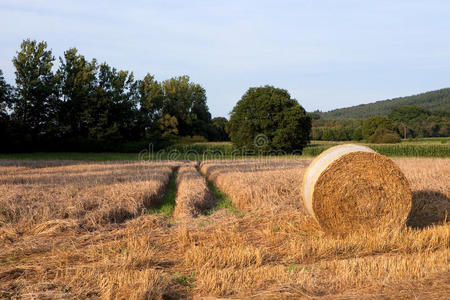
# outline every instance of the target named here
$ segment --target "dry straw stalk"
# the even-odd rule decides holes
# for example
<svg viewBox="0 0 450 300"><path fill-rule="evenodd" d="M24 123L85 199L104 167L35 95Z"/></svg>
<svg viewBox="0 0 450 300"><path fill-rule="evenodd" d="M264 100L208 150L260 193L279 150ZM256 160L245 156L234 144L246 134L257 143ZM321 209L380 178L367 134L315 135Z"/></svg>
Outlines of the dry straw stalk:
<svg viewBox="0 0 450 300"><path fill-rule="evenodd" d="M179 168L177 179L177 189L176 204L174 212L174 216L179 218L190 217L196 217L204 210L212 208L213 204L213 197L208 188L205 180L197 170L194 164L186 164Z"/></svg>

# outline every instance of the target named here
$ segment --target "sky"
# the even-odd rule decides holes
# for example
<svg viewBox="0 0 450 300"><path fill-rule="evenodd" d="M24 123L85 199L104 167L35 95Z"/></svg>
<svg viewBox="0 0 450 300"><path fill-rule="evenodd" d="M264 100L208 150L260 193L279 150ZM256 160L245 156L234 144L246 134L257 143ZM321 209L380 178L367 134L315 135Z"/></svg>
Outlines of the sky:
<svg viewBox="0 0 450 300"><path fill-rule="evenodd" d="M14 69L12 61L23 39L45 40L56 58L63 55L65 50L75 46L87 59L95 58L119 69L133 71L136 79L142 79L148 72L161 81L174 76L189 75L192 81L200 84L206 89L211 115L226 117L248 88L269 84L287 90L308 111L320 110L324 111L401 96L406 96L450 86L450 1L386 0L368 1L332 0L224 1L205 0L161 1L112 1L94 0L63 1L37 0L33 1L11 0L0 0L0 67L9 83L14 84Z"/></svg>

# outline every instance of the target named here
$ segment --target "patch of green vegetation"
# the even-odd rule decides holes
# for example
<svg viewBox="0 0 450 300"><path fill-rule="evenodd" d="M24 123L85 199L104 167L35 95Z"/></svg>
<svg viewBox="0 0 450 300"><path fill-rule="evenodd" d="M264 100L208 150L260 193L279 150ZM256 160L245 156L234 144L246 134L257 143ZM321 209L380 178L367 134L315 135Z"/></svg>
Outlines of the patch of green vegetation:
<svg viewBox="0 0 450 300"><path fill-rule="evenodd" d="M155 209L151 209L146 212L150 214L155 213L161 214L169 218L172 214L175 206L175 201L177 190L176 178L177 172L175 172L170 180L165 194L158 205Z"/></svg>
<svg viewBox="0 0 450 300"><path fill-rule="evenodd" d="M207 183L208 187L213 194L214 198L217 200L216 204L216 208L220 209L223 208L228 208L233 207L233 204L231 200L228 196L215 186L213 182L208 180L207 179Z"/></svg>
<svg viewBox="0 0 450 300"><path fill-rule="evenodd" d="M197 280L194 276L196 275L192 272L188 275L180 274L179 273L175 273L175 281L180 284L191 289L195 287L195 286L193 283Z"/></svg>
<svg viewBox="0 0 450 300"><path fill-rule="evenodd" d="M0 153L0 159L12 159L35 160L71 160L94 161L123 160L138 160L139 158L138 153L121 153L103 152L99 153L79 152L35 152L33 153Z"/></svg>
<svg viewBox="0 0 450 300"><path fill-rule="evenodd" d="M423 138L419 138L415 137L417 138L410 138L402 140L401 144L415 143L428 144L439 143L443 144L450 143L450 137L433 137Z"/></svg>
<svg viewBox="0 0 450 300"><path fill-rule="evenodd" d="M295 273L301 272L312 271L312 265L301 266L297 266L293 263L292 263L288 266L287 271L288 273L297 274Z"/></svg>
<svg viewBox="0 0 450 300"><path fill-rule="evenodd" d="M381 154L388 156L427 157L450 157L450 145L442 144L416 144L418 145L410 144L401 144L387 145L381 144L383 145L367 145L371 148Z"/></svg>
<svg viewBox="0 0 450 300"><path fill-rule="evenodd" d="M305 147L302 152L302 156L309 157L313 157L318 155L327 149L333 146L335 146L331 144L331 145L324 146L320 145L314 145Z"/></svg>
<svg viewBox="0 0 450 300"><path fill-rule="evenodd" d="M214 208L206 211L203 213L208 215L210 214L214 211L220 209L226 209L231 213L239 217L243 217L243 213L235 207L231 200L228 196L215 186L215 185L212 181L206 180L209 189L213 194L214 198L216 199L216 203Z"/></svg>
<svg viewBox="0 0 450 300"><path fill-rule="evenodd" d="M198 223L198 227L204 227L211 224L212 223L210 219L209 221L208 219L206 220L200 220Z"/></svg>
<svg viewBox="0 0 450 300"><path fill-rule="evenodd" d="M361 144L369 147L383 155L397 157L450 157L450 145L447 144L446 139L434 139L430 141L427 139L423 139L419 142L407 142L407 141L397 144L379 144L357 143L355 144ZM332 142L314 143L304 148L302 156L316 156L327 149L333 146L346 143L356 143L349 141L347 142Z"/></svg>
<svg viewBox="0 0 450 300"><path fill-rule="evenodd" d="M293 263L292 263L288 266L287 271L288 273L292 273L294 274L298 273L299 270L298 270L297 266Z"/></svg>
<svg viewBox="0 0 450 300"><path fill-rule="evenodd" d="M103 152L96 153L92 152L46 152L24 153L0 153L0 159L46 160L110 161L121 160L163 160L167 159L200 160L207 159L254 158L254 156L248 155L242 155L232 156L232 144L229 142L208 142L206 143L198 143L186 145L175 145L167 148L166 150L155 153L125 153ZM273 156L265 156L265 158L288 159L296 159L300 157L313 157L318 155L325 150L336 145L348 143L354 143L366 145L384 155L391 156L446 157L450 157L450 138L439 137L441 138L418 138L402 140L399 144L370 144L361 142L349 141L319 141L313 140L309 145L304 148L301 156L297 155Z"/></svg>
<svg viewBox="0 0 450 300"><path fill-rule="evenodd" d="M5 264L16 260L16 256L14 255L11 256L3 258L0 258L0 264Z"/></svg>

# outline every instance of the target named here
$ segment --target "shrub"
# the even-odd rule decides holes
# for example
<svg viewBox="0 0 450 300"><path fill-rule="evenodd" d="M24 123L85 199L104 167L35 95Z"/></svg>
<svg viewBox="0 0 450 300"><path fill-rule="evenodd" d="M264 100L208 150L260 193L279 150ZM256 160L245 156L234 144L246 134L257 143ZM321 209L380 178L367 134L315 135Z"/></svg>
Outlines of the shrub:
<svg viewBox="0 0 450 300"><path fill-rule="evenodd" d="M375 132L375 133L370 136L368 140L371 143L399 143L401 140L400 136L396 133L390 130L383 128L378 128Z"/></svg>
<svg viewBox="0 0 450 300"><path fill-rule="evenodd" d="M174 142L177 144L187 144L200 143L204 143L209 141L204 137L202 136L182 136L184 137L180 137Z"/></svg>
<svg viewBox="0 0 450 300"><path fill-rule="evenodd" d="M392 121L388 118L384 116L377 116L373 117L370 117L364 120L362 128L362 135L365 140L369 140L372 135L379 129L386 129L390 131L392 131L394 128Z"/></svg>

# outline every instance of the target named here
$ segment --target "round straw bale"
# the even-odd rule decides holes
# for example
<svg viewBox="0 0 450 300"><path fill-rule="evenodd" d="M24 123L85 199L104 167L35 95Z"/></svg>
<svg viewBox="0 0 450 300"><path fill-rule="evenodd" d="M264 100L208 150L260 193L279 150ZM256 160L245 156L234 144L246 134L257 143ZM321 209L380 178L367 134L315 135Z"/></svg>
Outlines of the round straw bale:
<svg viewBox="0 0 450 300"><path fill-rule="evenodd" d="M397 165L391 160L367 147L359 145L347 144L330 148L314 159L306 171L303 181L303 198L306 209L325 231L335 233L347 233L364 230L370 230L393 229L398 228L404 224L411 208L411 192L408 181Z"/></svg>

